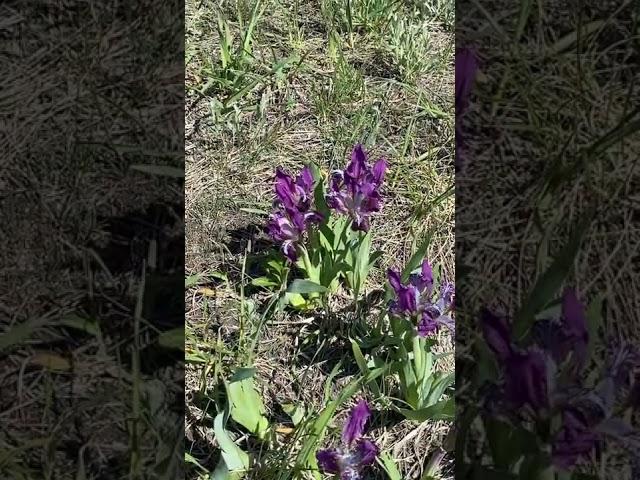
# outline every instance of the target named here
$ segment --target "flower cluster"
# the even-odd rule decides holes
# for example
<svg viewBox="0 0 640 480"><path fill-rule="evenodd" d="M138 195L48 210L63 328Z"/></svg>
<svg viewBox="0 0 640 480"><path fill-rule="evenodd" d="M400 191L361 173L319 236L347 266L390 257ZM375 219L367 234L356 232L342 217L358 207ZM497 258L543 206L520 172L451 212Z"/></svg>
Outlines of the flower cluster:
<svg viewBox="0 0 640 480"><path fill-rule="evenodd" d="M499 395L505 412L511 412L517 419L523 415L533 421L548 420L557 414L559 426L551 433L550 439L553 464L558 468L566 470L575 465L580 458L588 455L608 434L620 438L627 436L631 431L620 420L613 418L613 405L616 393L622 387L630 387L625 384L633 367L640 364L640 358L633 348L626 347L618 348L604 378L594 387L584 387L580 374L586 364L589 340L585 311L573 290L567 289L563 294L560 319L540 320L534 327L534 340L527 347L519 347L512 339L511 327L508 320L485 310L482 316L482 329L485 340L502 366L502 385Z"/></svg>
<svg viewBox="0 0 640 480"><path fill-rule="evenodd" d="M340 213L349 215L352 221L352 229L358 231L368 231L370 225L369 218L372 213L380 211L382 203L380 189L387 167L387 161L381 158L372 167L367 161L367 155L361 144L357 144L352 152L350 162L345 171L337 170L333 172L329 192L326 199L328 207Z"/></svg>
<svg viewBox="0 0 640 480"><path fill-rule="evenodd" d="M474 82L478 67L477 59L473 51L467 48L462 48L457 50L455 57L455 111L456 119L455 123L456 145L456 169L462 168L463 164L463 150L465 146L464 137L461 124L461 120L469 105L469 97Z"/></svg>
<svg viewBox="0 0 640 480"><path fill-rule="evenodd" d="M325 473L339 475L339 480L357 480L361 478L360 473L364 467L372 464L379 453L379 449L375 443L363 437L365 427L371 412L366 400L360 400L352 410L343 428L341 446L319 450L316 455L319 467Z"/></svg>
<svg viewBox="0 0 640 480"><path fill-rule="evenodd" d="M426 259L422 264L420 273L410 275L407 284L402 284L400 273L393 270L388 270L388 280L395 292L396 298L392 302L390 308L391 313L415 321L418 335L425 337L436 333L442 325L454 331L454 322L450 315L454 307L455 288L452 283L446 282L441 285L438 295L434 302L434 285L432 268Z"/></svg>
<svg viewBox="0 0 640 480"><path fill-rule="evenodd" d="M276 174L275 185L276 199L274 203L275 212L270 216L267 228L269 234L275 241L282 242L281 248L285 256L292 262L298 258L298 246L305 232L310 224L320 222L323 218L318 212L311 209L314 182L309 168L305 167L296 179L278 167Z"/></svg>

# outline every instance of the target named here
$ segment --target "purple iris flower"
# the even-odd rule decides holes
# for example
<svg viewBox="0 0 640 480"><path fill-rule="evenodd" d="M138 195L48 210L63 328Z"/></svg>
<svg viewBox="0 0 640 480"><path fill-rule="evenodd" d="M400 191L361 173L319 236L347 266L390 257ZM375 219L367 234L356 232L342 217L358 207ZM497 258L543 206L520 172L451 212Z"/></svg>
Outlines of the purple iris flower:
<svg viewBox="0 0 640 480"><path fill-rule="evenodd" d="M525 349L520 349L512 342L511 329L506 319L498 316L485 309L482 315L482 329L485 340L500 362L504 367L504 398L514 408L519 408L528 404L536 412L549 406L547 363L547 358L543 351L536 347Z"/></svg>
<svg viewBox="0 0 640 480"><path fill-rule="evenodd" d="M402 284L400 273L392 270L388 270L388 279L396 294L396 298L391 304L390 310L392 314L409 318L417 321L417 332L422 338L436 333L442 325L454 331L454 322L450 315L454 307L455 288L452 283L446 282L441 285L438 297L433 303L434 285L432 268L426 259L422 264L420 273L410 275L407 284Z"/></svg>
<svg viewBox="0 0 640 480"><path fill-rule="evenodd" d="M511 326L506 318L500 317L486 310L482 314L482 331L486 342L499 361L503 374L503 386L499 391L498 400L505 400L507 411L529 405L533 411L528 420L548 420L552 411L560 414L560 424L551 434L551 449L553 465L558 469L569 470L582 458L588 456L606 437L620 441L629 448L638 448L634 452L640 451L640 436L625 422L615 417L616 392L634 388L631 378L636 367L640 365L640 354L632 345L624 344L614 347L613 358L606 365L604 376L595 387L585 387L579 374L587 360L589 338L584 307L573 289L566 289L562 296L562 312L559 319L541 320L534 325L532 343L526 348L520 348L512 340ZM627 399L627 405L632 406L634 401L632 389Z"/></svg>
<svg viewBox="0 0 640 480"><path fill-rule="evenodd" d="M326 197L327 205L340 213L349 215L352 221L352 229L356 231L368 231L370 214L381 211L382 201L380 189L387 167L387 161L381 158L372 167L367 161L367 155L361 144L357 144L353 149L350 162L345 171L338 170L333 173L330 185L330 191Z"/></svg>
<svg viewBox="0 0 640 480"><path fill-rule="evenodd" d="M561 469L566 470L574 466L580 457L588 455L593 449L599 441L599 436L590 425L586 415L576 408L567 408L562 413L562 424L560 429L554 439L552 446L552 459L555 466Z"/></svg>
<svg viewBox="0 0 640 480"><path fill-rule="evenodd" d="M281 242L281 250L290 261L294 262L298 256L297 248L305 232L310 224L319 222L323 219L319 213L311 209L314 182L309 168L305 167L296 179L279 168L276 171L275 187L276 197L274 204L275 211L270 215L267 227L268 232L274 241Z"/></svg>
<svg viewBox="0 0 640 480"><path fill-rule="evenodd" d="M586 321L585 309L573 289L566 289L562 298L562 308L561 323L551 337L551 352L556 363L561 364L571 353L571 360L577 368L581 368L586 360L589 338Z"/></svg>
<svg viewBox="0 0 640 480"><path fill-rule="evenodd" d="M462 168L464 162L463 155L463 150L465 145L461 122L462 117L468 108L470 92L473 86L478 68L478 63L475 54L471 49L465 48L461 48L456 51L455 60L455 105L456 123L455 127L456 139L456 169Z"/></svg>
<svg viewBox="0 0 640 480"><path fill-rule="evenodd" d="M366 400L360 400L352 410L342 431L342 445L338 447L319 450L316 455L319 467L325 473L339 475L340 480L357 480L361 478L360 473L363 468L372 464L379 453L379 449L375 443L363 437L365 427L371 412Z"/></svg>

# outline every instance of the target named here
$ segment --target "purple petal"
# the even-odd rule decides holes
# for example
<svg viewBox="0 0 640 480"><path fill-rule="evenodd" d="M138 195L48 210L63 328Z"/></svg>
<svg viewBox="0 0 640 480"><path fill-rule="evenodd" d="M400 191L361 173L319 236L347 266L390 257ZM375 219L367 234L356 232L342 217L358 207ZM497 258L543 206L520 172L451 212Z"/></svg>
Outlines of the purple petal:
<svg viewBox="0 0 640 480"><path fill-rule="evenodd" d="M346 206L346 201L345 197L342 193L338 192L330 192L326 197L327 206L331 209L335 210L341 213L348 213L348 210Z"/></svg>
<svg viewBox="0 0 640 480"><path fill-rule="evenodd" d="M563 296L562 303L562 315L564 320L565 328L574 335L581 337L588 337L586 322L585 310L583 305L578 299L576 293L573 289L566 289Z"/></svg>
<svg viewBox="0 0 640 480"><path fill-rule="evenodd" d="M320 470L325 473L335 474L339 473L340 467L340 454L337 449L324 449L320 450L316 453L316 457Z"/></svg>
<svg viewBox="0 0 640 480"><path fill-rule="evenodd" d="M561 469L566 470L574 466L580 457L588 455L595 446L598 441L598 436L589 426L583 414L576 409L570 408L562 412L562 425L560 430L554 439L552 447L552 459L555 466Z"/></svg>
<svg viewBox="0 0 640 480"><path fill-rule="evenodd" d="M291 218L293 222L293 223L299 232L303 232L306 230L305 215L302 213L298 211L293 211L295 212L291 212Z"/></svg>
<svg viewBox="0 0 640 480"><path fill-rule="evenodd" d="M344 183L344 172L340 170L334 170L332 173L330 184L330 189L335 192L339 192L341 190L342 186Z"/></svg>
<svg viewBox="0 0 640 480"><path fill-rule="evenodd" d="M374 212L379 212L382 207L382 198L377 191L372 191L363 201L360 209L361 213L368 214Z"/></svg>
<svg viewBox="0 0 640 480"><path fill-rule="evenodd" d="M387 272L387 276L390 284L397 294L400 290L402 287L401 278L400 273L389 269Z"/></svg>
<svg viewBox="0 0 640 480"><path fill-rule="evenodd" d="M319 223L323 221L324 219L323 215L318 212L314 211L311 211L304 214L305 223L306 222L315 223Z"/></svg>
<svg viewBox="0 0 640 480"><path fill-rule="evenodd" d="M433 284L433 272L429 262L426 258L422 263L421 268L421 276L423 281L428 284Z"/></svg>
<svg viewBox="0 0 640 480"><path fill-rule="evenodd" d="M536 412L548 406L548 395L547 368L545 358L542 352L537 350L530 350L530 351L510 355L506 360L505 371L505 395L508 401L516 407L520 407L524 405L530 405Z"/></svg>
<svg viewBox="0 0 640 480"><path fill-rule="evenodd" d="M436 333L438 329L438 324L425 312L422 317L417 327L417 334L421 337L425 337L430 336Z"/></svg>
<svg viewBox="0 0 640 480"><path fill-rule="evenodd" d="M273 239L277 241L292 240L298 240L298 232L292 222L281 212L277 212L271 215L269 222L267 226L269 233Z"/></svg>
<svg viewBox="0 0 640 480"><path fill-rule="evenodd" d="M379 187L383 181L386 170L388 167L387 161L384 159L380 159L374 163L372 172L374 181Z"/></svg>
<svg viewBox="0 0 640 480"><path fill-rule="evenodd" d="M379 449L376 444L371 441L367 439L361 439L357 441L354 453L358 466L362 467L370 465L374 463L376 458L379 453Z"/></svg>
<svg viewBox="0 0 640 480"><path fill-rule="evenodd" d="M352 223L352 230L357 231L368 232L370 227L369 219L367 217L361 216L357 216Z"/></svg>
<svg viewBox="0 0 640 480"><path fill-rule="evenodd" d="M498 359L502 361L506 360L512 354L511 337L510 329L505 319L497 316L485 308L481 315L481 326L485 340Z"/></svg>
<svg viewBox="0 0 640 480"><path fill-rule="evenodd" d="M581 367L586 359L589 336L587 328L584 307L578 299L574 289L566 289L563 294L562 301L562 323L560 329L550 339L550 347L554 360L558 363L562 363L571 352L573 354L572 359L573 365L577 367Z"/></svg>
<svg viewBox="0 0 640 480"><path fill-rule="evenodd" d="M302 170L298 178L298 184L308 193L312 191L314 183L314 180L310 168L305 166Z"/></svg>
<svg viewBox="0 0 640 480"><path fill-rule="evenodd" d="M298 256L296 250L295 245L292 241L286 240L288 241L283 242L282 247L283 254L292 262L296 261Z"/></svg>
<svg viewBox="0 0 640 480"><path fill-rule="evenodd" d="M414 275L416 274L410 276L410 283L416 287L421 293L421 297L425 297L427 298L431 297L432 290L433 286L433 279L432 270L427 260L424 260L421 267L421 273L418 275Z"/></svg>
<svg viewBox="0 0 640 480"><path fill-rule="evenodd" d="M340 480L360 480L361 478L357 468L349 466L346 466L340 475Z"/></svg>
<svg viewBox="0 0 640 480"><path fill-rule="evenodd" d="M364 173L366 169L366 162L367 156L362 145L358 143L354 148L351 155L351 161L348 166L345 173L354 180L358 180Z"/></svg>
<svg viewBox="0 0 640 480"><path fill-rule="evenodd" d="M279 201L287 208L295 208L295 203L294 199L295 193L295 183L292 177L279 167L276 170L276 177L275 190Z"/></svg>
<svg viewBox="0 0 640 480"><path fill-rule="evenodd" d="M350 445L362 436L367 421L371 413L368 405L365 400L360 400L352 410L342 432L342 440L346 445Z"/></svg>
<svg viewBox="0 0 640 480"><path fill-rule="evenodd" d="M400 311L411 314L417 312L417 298L419 294L418 290L413 286L402 286L400 290L397 293L397 306Z"/></svg>
<svg viewBox="0 0 640 480"><path fill-rule="evenodd" d="M454 304L455 292L455 287L453 283L449 282L445 282L441 287L441 297L444 302L445 309L452 309Z"/></svg>
<svg viewBox="0 0 640 480"><path fill-rule="evenodd" d="M468 106L468 98L474 83L478 67L478 63L475 54L471 49L465 48L461 48L456 51L455 60L455 98L456 116L465 111Z"/></svg>

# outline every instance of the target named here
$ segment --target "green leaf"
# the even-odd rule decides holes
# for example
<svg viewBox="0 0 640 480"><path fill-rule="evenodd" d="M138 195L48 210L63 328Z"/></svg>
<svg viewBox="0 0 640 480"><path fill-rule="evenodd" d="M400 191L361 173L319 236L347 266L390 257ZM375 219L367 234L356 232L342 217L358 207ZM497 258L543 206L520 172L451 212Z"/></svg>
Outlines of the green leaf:
<svg viewBox="0 0 640 480"><path fill-rule="evenodd" d="M260 209L252 208L240 208L239 210L246 213L259 214L257 215L268 216L269 212Z"/></svg>
<svg viewBox="0 0 640 480"><path fill-rule="evenodd" d="M384 254L385 253L379 250L372 254L369 260L369 269L374 266L377 261L381 258L382 258Z"/></svg>
<svg viewBox="0 0 640 480"><path fill-rule="evenodd" d="M248 430L263 440L269 427L269 423L265 415L266 411L260 397L255 389L252 376L248 376L251 369L241 369L236 373L237 377L226 384L227 393L231 408L230 413L232 418Z"/></svg>
<svg viewBox="0 0 640 480"><path fill-rule="evenodd" d="M301 423L304 418L305 414L305 410L304 406L290 403L286 403L281 405L284 411L291 419L294 425L297 426Z"/></svg>
<svg viewBox="0 0 640 480"><path fill-rule="evenodd" d="M596 31L602 28L605 23L603 20L597 20L581 25L580 30L581 31L575 30L559 39L553 44L549 46L547 50L549 55L555 55L572 48L579 39L583 42L587 42L587 37Z"/></svg>
<svg viewBox="0 0 640 480"><path fill-rule="evenodd" d="M185 277L185 289L187 289L197 285L201 279L202 279L203 275L198 273L199 274L196 274Z"/></svg>
<svg viewBox="0 0 640 480"><path fill-rule="evenodd" d="M41 317L37 318L32 318L20 323L8 327L8 330L0 333L0 352L7 351L19 344L20 344L26 341L37 331L49 322L47 317Z"/></svg>
<svg viewBox="0 0 640 480"><path fill-rule="evenodd" d="M357 298L365 284L369 269L370 264L371 232L366 233L368 234L363 235L357 245L357 253L355 258L356 260L354 268L355 278L355 285L351 285L354 289Z"/></svg>
<svg viewBox="0 0 640 480"><path fill-rule="evenodd" d="M519 466L518 473L518 477L523 480L555 480L555 470L553 466L552 468L550 454L538 452L530 456L526 456Z"/></svg>
<svg viewBox="0 0 640 480"><path fill-rule="evenodd" d="M208 363L208 357L201 353L185 353L185 362L190 363L204 364Z"/></svg>
<svg viewBox="0 0 640 480"><path fill-rule="evenodd" d="M382 452L379 456L378 463L382 466L390 480L403 480L402 476L397 467L395 462L391 456L389 452Z"/></svg>
<svg viewBox="0 0 640 480"><path fill-rule="evenodd" d="M194 465L200 470L208 473L207 469L206 469L199 463L197 459L187 452L185 452L184 457L185 463L193 464Z"/></svg>
<svg viewBox="0 0 640 480"><path fill-rule="evenodd" d="M455 406L454 397L441 401L428 407L415 410L403 409L402 408L398 409L400 413L410 420L416 421L421 423L428 420L450 420L454 418L455 414Z"/></svg>
<svg viewBox="0 0 640 480"><path fill-rule="evenodd" d="M296 279L291 283L287 289L288 294L289 293L305 294L312 293L323 293L327 291L327 288L323 286L309 280L303 279Z"/></svg>
<svg viewBox="0 0 640 480"><path fill-rule="evenodd" d="M356 362L359 367L362 374L365 375L370 371L365 358L361 351L360 347L356 341L350 338L352 349ZM381 393L377 383L374 380L367 385L369 387L376 397L380 397Z"/></svg>
<svg viewBox="0 0 640 480"><path fill-rule="evenodd" d="M184 327L179 327L161 333L158 338L158 342L160 346L171 349L180 350L184 351L185 337L185 331Z"/></svg>
<svg viewBox="0 0 640 480"><path fill-rule="evenodd" d="M69 314L61 320L61 324L67 327L82 331L92 335L97 336L100 334L100 329L99 325L97 321L93 319L89 319L81 317L75 314Z"/></svg>
<svg viewBox="0 0 640 480"><path fill-rule="evenodd" d="M234 374L233 374L229 380L229 382L239 382L244 380L253 378L253 377L257 371L254 367L243 367L235 370Z"/></svg>
<svg viewBox="0 0 640 480"><path fill-rule="evenodd" d="M425 258L426 252L430 244L433 235L432 231L427 234L427 238L422 242L418 248L411 257L403 270L401 274L401 278L403 282L406 282L413 271L420 267L422 263Z"/></svg>
<svg viewBox="0 0 640 480"><path fill-rule="evenodd" d="M579 224L566 245L560 252L549 268L539 278L515 318L514 327L514 335L519 341L526 335L534 321L536 313L547 305L557 294L562 284L572 267L583 237L592 221L590 216Z"/></svg>
<svg viewBox="0 0 640 480"><path fill-rule="evenodd" d="M448 373L442 374L439 378L437 377L430 391L428 396L425 400L426 406L432 405L439 401L447 388L451 387L455 381L455 372Z"/></svg>
<svg viewBox="0 0 640 480"><path fill-rule="evenodd" d="M325 184L323 177L319 168L315 163L311 162L309 165L315 184L314 191L314 201L316 210L322 215L324 219L322 223L324 227L331 217L331 211L326 203Z"/></svg>
<svg viewBox="0 0 640 480"><path fill-rule="evenodd" d="M243 451L232 441L223 425L224 413L220 412L214 419L214 432L215 438L220 448L223 460L229 472L244 472L248 470L249 466L249 457L247 453Z"/></svg>
<svg viewBox="0 0 640 480"><path fill-rule="evenodd" d="M299 309L303 308L307 306L307 302L301 294L286 292L283 298L284 302L294 307L295 308Z"/></svg>
<svg viewBox="0 0 640 480"><path fill-rule="evenodd" d="M484 423L486 433L494 462L496 466L502 469L508 469L524 456L537 453L540 449L536 435L526 429L515 427L505 422L495 419L486 419Z"/></svg>
<svg viewBox="0 0 640 480"><path fill-rule="evenodd" d="M348 227L350 224L348 217L344 216L339 216L336 220L332 225L333 237L333 250L336 251L345 246L347 241L348 233Z"/></svg>
<svg viewBox="0 0 640 480"><path fill-rule="evenodd" d="M271 287L278 286L278 284L272 280L267 277L257 277L259 278L255 278L251 281L251 285L257 286L260 287Z"/></svg>

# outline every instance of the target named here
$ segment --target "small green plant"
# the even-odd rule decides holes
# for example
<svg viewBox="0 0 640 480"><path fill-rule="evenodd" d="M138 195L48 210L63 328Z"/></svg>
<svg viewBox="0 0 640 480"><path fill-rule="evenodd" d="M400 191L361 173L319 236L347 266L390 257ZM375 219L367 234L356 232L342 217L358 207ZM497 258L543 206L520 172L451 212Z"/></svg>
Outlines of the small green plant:
<svg viewBox="0 0 640 480"><path fill-rule="evenodd" d="M389 283L395 294L389 309L390 330L397 344L391 356L393 363L392 371L396 372L399 379L401 396L410 409L400 408L400 412L410 419L417 420L452 418L454 409L453 396L443 400L444 395L452 388L455 378L454 374L435 370L436 355L432 352L432 348L436 343L435 334L443 327L453 332L454 328L453 314L455 290L452 282L440 281L437 289L432 267L426 259L422 260L419 268L413 268L420 260L429 243L425 242L412 258L402 272L389 270L388 275Z"/></svg>
<svg viewBox="0 0 640 480"><path fill-rule="evenodd" d="M230 433L225 427L229 418L244 428L258 439L262 441L266 441L271 430L271 426L265 415L265 409L260 396L254 386L253 377L255 372L254 368L239 368L229 380L225 381L226 401L224 408L219 408L214 420L214 433L221 455L220 460L213 474L213 478L238 479L242 478L249 469L251 460L250 456L237 445L231 438Z"/></svg>
<svg viewBox="0 0 640 480"><path fill-rule="evenodd" d="M304 278L294 279L287 289L291 305L300 308L312 308L319 304L325 306L328 295L336 292L341 283L352 292L356 305L362 292L371 268L380 256L380 252L371 253L371 234L369 230L369 216L381 209L382 200L379 192L387 166L386 160L382 159L372 166L367 163L366 154L361 145L357 145L353 151L351 161L346 170L334 172L327 188L318 168L314 166L306 167L296 179L279 169L276 174L276 210L270 217L268 228L270 236L281 244L282 252L290 264L295 266ZM332 212L337 212L339 216L332 216Z"/></svg>
<svg viewBox="0 0 640 480"><path fill-rule="evenodd" d="M420 75L428 70L431 55L430 50L430 45L429 24L425 22L417 23L411 21L400 14L395 14L392 20L389 24L389 28L387 36L387 48L399 70L403 78L406 82L413 83Z"/></svg>
<svg viewBox="0 0 640 480"><path fill-rule="evenodd" d="M316 85L316 94L314 100L316 109L320 117L326 120L334 115L343 113L344 107L364 97L366 91L364 81L362 75L345 57L341 50L339 37L335 33L330 36L329 44L330 54L334 68L334 71L328 79Z"/></svg>
<svg viewBox="0 0 640 480"><path fill-rule="evenodd" d="M351 36L357 32L371 32L384 30L390 19L394 13L401 11L401 2L392 0L347 0L343 2L336 0L324 0L321 5L323 15L328 24L337 26L341 32L347 33Z"/></svg>

